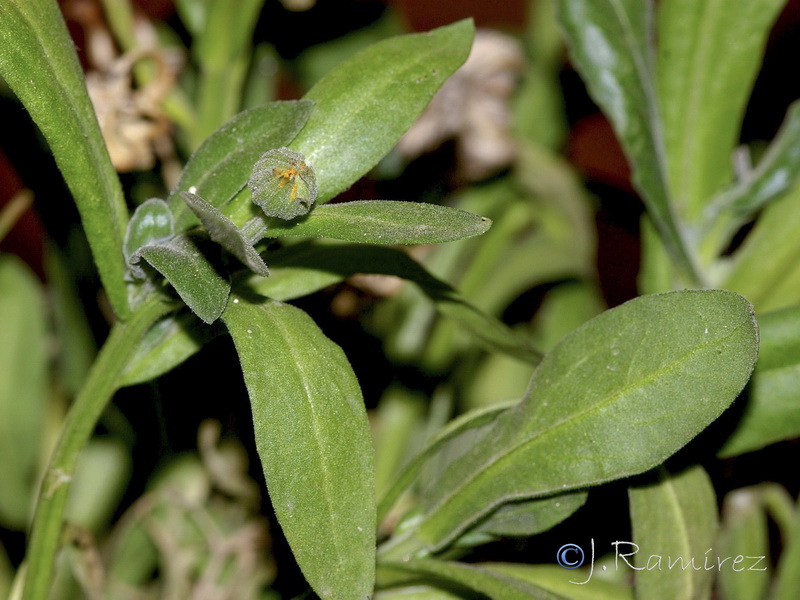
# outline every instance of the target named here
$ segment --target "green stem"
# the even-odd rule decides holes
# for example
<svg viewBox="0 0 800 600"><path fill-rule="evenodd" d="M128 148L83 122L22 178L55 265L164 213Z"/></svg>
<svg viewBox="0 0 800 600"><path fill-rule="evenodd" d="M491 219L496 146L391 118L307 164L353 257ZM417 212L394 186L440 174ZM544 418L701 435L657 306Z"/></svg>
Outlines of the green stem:
<svg viewBox="0 0 800 600"><path fill-rule="evenodd" d="M125 320L116 323L91 369L84 385L67 416L60 437L42 481L28 548L26 581L22 598L26 600L46 600L52 579L55 558L60 542L64 513L71 481L78 456L88 441L98 420L116 389L122 372L143 336L154 322L170 310L170 306L156 298L141 305Z"/></svg>

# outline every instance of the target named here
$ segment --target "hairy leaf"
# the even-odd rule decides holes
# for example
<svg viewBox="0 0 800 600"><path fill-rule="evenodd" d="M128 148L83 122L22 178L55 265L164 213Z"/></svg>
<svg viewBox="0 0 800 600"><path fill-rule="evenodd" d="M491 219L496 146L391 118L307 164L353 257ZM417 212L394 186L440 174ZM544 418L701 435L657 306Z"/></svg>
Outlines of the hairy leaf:
<svg viewBox="0 0 800 600"><path fill-rule="evenodd" d="M181 192L182 198L200 220L207 231L211 239L218 243L235 256L246 266L257 274L263 277L269 276L269 270L250 240L246 236L236 225L221 212L198 195L186 192Z"/></svg>
<svg viewBox="0 0 800 600"><path fill-rule="evenodd" d="M437 496L432 496L416 528L393 542L392 557L442 548L466 528L500 504L511 500L544 496L639 473L655 467L697 435L732 403L750 376L757 354L757 330L750 303L736 294L720 291L684 291L641 297L595 317L562 340L537 368L530 396L497 419L494 427L442 475Z"/></svg>
<svg viewBox="0 0 800 600"><path fill-rule="evenodd" d="M129 313L124 277L126 269L122 250L128 215L121 187L105 146L95 114L85 86L83 74L72 42L56 2L52 0L4 0L0 5L0 75L23 103L46 138L61 172L76 202L101 279L116 313L123 318Z"/></svg>
<svg viewBox="0 0 800 600"><path fill-rule="evenodd" d="M374 581L375 541L376 530L373 449L362 395L354 373L340 348L327 339L307 314L289 305L269 300L255 304L234 295L223 316L238 352L251 402L257 446L273 507L296 559L309 583L323 599L363 598L371 594Z"/></svg>
<svg viewBox="0 0 800 600"><path fill-rule="evenodd" d="M192 192L202 197L214 206L221 209L240 191L245 188L254 164L266 150L287 145L302 128L312 111L313 103L307 100L270 103L241 112L207 138L189 160L176 187L171 193L168 200L175 216L176 231L182 232L198 222L180 198L179 192Z"/></svg>
<svg viewBox="0 0 800 600"><path fill-rule="evenodd" d="M139 249L136 255L142 257L164 276L191 310L206 323L211 324L222 314L230 291L230 283L222 278L203 255L193 239L183 234L174 238L169 243L149 245Z"/></svg>
<svg viewBox="0 0 800 600"><path fill-rule="evenodd" d="M637 547L618 546L620 553L636 552L633 559L638 570L635 577L636 597L641 600L659 600L663 598L689 598L701 600L710 598L713 571L703 568L705 560L716 566L716 556L704 555L715 542L718 527L717 502L713 486L705 470L698 465L676 474L661 471L657 480L630 487L629 495L633 540ZM666 561L678 559L680 556L687 566L693 558L698 568L669 568ZM662 563L653 563L653 555L664 557Z"/></svg>
<svg viewBox="0 0 800 600"><path fill-rule="evenodd" d="M315 102L315 109L301 133L287 146L304 155L315 171L318 185L318 202L325 202L349 187L386 155L419 115L442 84L468 57L473 35L473 24L469 21L462 21L430 32L395 37L373 45L340 64L313 87L304 97Z"/></svg>
<svg viewBox="0 0 800 600"><path fill-rule="evenodd" d="M315 208L307 217L290 222L270 221L265 234L268 237L298 236L323 237L358 243L385 244L419 244L442 243L480 235L490 228L491 220L458 209L423 203L396 201L377 201L356 201Z"/></svg>
<svg viewBox="0 0 800 600"><path fill-rule="evenodd" d="M136 264L139 259L136 252L141 248L148 245L168 242L174 236L174 222L172 214L166 202L157 198L151 198L146 201L136 208L128 224L124 245L124 253L130 268L134 276L141 279L145 277L144 271Z"/></svg>

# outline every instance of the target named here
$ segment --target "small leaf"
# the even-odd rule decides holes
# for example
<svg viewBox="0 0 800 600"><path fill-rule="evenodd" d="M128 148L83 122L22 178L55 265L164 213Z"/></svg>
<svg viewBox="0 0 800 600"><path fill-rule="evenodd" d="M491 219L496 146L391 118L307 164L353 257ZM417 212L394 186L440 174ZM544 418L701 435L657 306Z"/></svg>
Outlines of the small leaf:
<svg viewBox="0 0 800 600"><path fill-rule="evenodd" d="M573 59L587 85L592 96L611 121L633 167L633 180L672 257L688 277L698 280L695 266L675 217L671 203L662 127L657 98L651 26L653 7L652 2L639 0L558 0L559 17Z"/></svg>
<svg viewBox="0 0 800 600"><path fill-rule="evenodd" d="M460 563L428 559L401 562L381 563L384 567L444 580L462 586L479 593L484 597L506 600L569 600L569 598L549 591L537 585L504 573L496 572L479 565L471 565Z"/></svg>
<svg viewBox="0 0 800 600"><path fill-rule="evenodd" d="M340 64L312 88L304 98L315 101L315 109L306 125L294 141L286 145L305 156L314 167L319 188L318 203L326 202L349 187L384 157L416 119L442 84L466 59L469 53L474 29L471 21L463 21L426 33L404 35L377 43Z"/></svg>
<svg viewBox="0 0 800 600"><path fill-rule="evenodd" d="M145 272L136 264L139 259L136 251L145 246L169 241L174 236L174 224L172 214L166 202L157 198L151 198L136 208L128 224L124 245L124 253L130 269L133 276L139 279L145 279Z"/></svg>
<svg viewBox="0 0 800 600"><path fill-rule="evenodd" d="M342 350L326 338L309 316L297 308L274 301L253 304L234 295L223 316L238 352L251 403L257 446L273 507L295 557L309 583L323 599L344 598L363 598L371 594L374 582L376 526L374 488L374 457L365 408L357 380Z"/></svg>
<svg viewBox="0 0 800 600"><path fill-rule="evenodd" d="M200 251L193 239L181 234L165 244L149 245L139 249L136 254L146 260L171 283L181 298L194 313L206 323L211 324L222 314L230 291L230 283L221 277Z"/></svg>
<svg viewBox="0 0 800 600"><path fill-rule="evenodd" d="M260 207L266 216L289 220L308 213L316 200L317 194L316 177L312 166L307 163L304 156L287 148L278 148L267 152L255 163L248 184L253 202Z"/></svg>
<svg viewBox="0 0 800 600"><path fill-rule="evenodd" d="M265 233L266 237L302 236L330 238L359 243L386 244L419 244L442 243L480 235L490 228L491 220L453 208L417 202L389 201L372 201L357 201L318 207L305 218L290 223L270 222Z"/></svg>
<svg viewBox="0 0 800 600"><path fill-rule="evenodd" d="M212 240L218 243L235 256L245 265L257 274L263 277L269 276L269 269L251 243L234 223L213 206L194 193L181 192L181 196L202 223Z"/></svg>
<svg viewBox="0 0 800 600"><path fill-rule="evenodd" d="M179 196L179 192L192 192L204 198L215 207L222 208L240 191L245 188L253 165L266 149L284 146L291 142L306 122L313 108L313 102L307 100L274 102L241 112L206 139L189 160L176 187L171 193L168 201L175 217L176 232L183 232L197 222Z"/></svg>
<svg viewBox="0 0 800 600"><path fill-rule="evenodd" d="M700 600L711 598L712 571L702 567L706 564L716 565L716 557L704 553L715 544L718 526L717 500L713 486L705 470L698 465L677 474L660 471L658 480L629 488L629 498L634 542L638 547L634 559L637 570L635 577L636 598L642 600L660 600L664 598L689 598ZM695 568L668 568L667 562L680 557L688 565L690 560L695 560Z"/></svg>
<svg viewBox="0 0 800 600"><path fill-rule="evenodd" d="M684 291L641 297L595 317L562 340L537 368L530 396L498 418L495 424L473 447L449 467L440 479L438 494L431 496L423 516L409 532L393 541L392 557L440 549L493 508L512 499L534 498L584 487L646 471L658 465L697 435L728 407L748 380L757 355L757 331L750 304L738 295L721 291Z"/></svg>
<svg viewBox="0 0 800 600"><path fill-rule="evenodd" d="M0 352L0 455L4 459L3 482L0 486L0 521L5 527L22 530L28 525L38 480L38 471L48 394L45 304L40 284L33 273L14 256L2 255L0 259Z"/></svg>
<svg viewBox="0 0 800 600"><path fill-rule="evenodd" d="M99 273L112 305L118 316L125 317L129 311L124 277L126 269L122 249L128 214L120 183L109 157L84 81L84 77L72 42L56 2L52 0L3 0L0 4L0 76L19 98L45 136L60 170L75 200Z"/></svg>
<svg viewBox="0 0 800 600"><path fill-rule="evenodd" d="M747 396L740 400L746 404L735 429L719 452L721 457L729 457L755 450L776 442L800 437L800 413L797 402L797 391L800 387L800 306L759 316L758 320L760 332L760 344L759 355Z"/></svg>

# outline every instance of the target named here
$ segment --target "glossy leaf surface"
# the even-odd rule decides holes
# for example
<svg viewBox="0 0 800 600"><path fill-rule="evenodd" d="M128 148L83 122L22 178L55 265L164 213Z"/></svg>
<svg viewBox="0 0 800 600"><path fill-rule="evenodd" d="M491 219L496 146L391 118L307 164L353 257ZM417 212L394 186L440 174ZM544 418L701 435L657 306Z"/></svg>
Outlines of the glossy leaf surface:
<svg viewBox="0 0 800 600"><path fill-rule="evenodd" d="M760 316L758 320L761 338L759 356L747 396L741 400L747 403L734 431L720 451L721 456L727 457L759 449L772 443L800 436L800 411L798 407L798 391L800 387L800 308L796 307Z"/></svg>
<svg viewBox="0 0 800 600"><path fill-rule="evenodd" d="M144 246L148 245L168 242L174 236L174 222L172 214L166 202L157 198L151 198L146 201L136 208L128 224L124 245L124 251L129 267L135 276L141 279L145 277L144 271L136 264L138 260L137 251Z"/></svg>
<svg viewBox="0 0 800 600"><path fill-rule="evenodd" d="M750 304L738 295L721 291L685 291L641 297L595 317L562 340L537 368L530 396L497 419L495 426L441 476L438 495L430 499L425 515L416 526L416 532L394 542L393 555L404 556L422 549L441 549L464 529L498 505L511 500L538 497L596 484L652 469L692 439L730 405L749 378L757 353L757 331Z"/></svg>
<svg viewBox="0 0 800 600"><path fill-rule="evenodd" d="M168 244L148 245L138 250L137 254L146 260L166 278L189 308L206 323L211 324L222 314L230 291L230 283L222 278L203 255L193 239L184 235L174 237Z"/></svg>
<svg viewBox="0 0 800 600"><path fill-rule="evenodd" d="M315 171L318 185L318 202L325 202L349 187L386 155L419 115L442 84L468 57L473 35L473 24L469 21L462 21L430 32L396 37L373 45L340 64L313 87L304 97L315 102L315 109L303 130L288 147L304 155Z"/></svg>
<svg viewBox="0 0 800 600"><path fill-rule="evenodd" d="M189 160L175 189L170 195L169 202L176 219L176 232L184 231L197 221L179 196L179 192L192 192L202 197L215 207L221 208L246 186L254 164L266 150L287 145L301 129L312 111L313 103L306 100L275 102L241 112L206 139Z"/></svg>
<svg viewBox="0 0 800 600"><path fill-rule="evenodd" d="M120 184L107 152L84 82L84 77L72 42L56 2L49 0L10 0L0 3L0 75L23 103L46 138L61 172L76 202L101 278L115 311L123 318L128 312L127 295L124 277L126 269L122 249L128 215Z"/></svg>
<svg viewBox="0 0 800 600"><path fill-rule="evenodd" d="M322 598L364 598L373 592L376 529L373 449L363 400L357 380L343 352L323 334L307 314L292 306L268 300L256 305L234 295L222 317L234 340L250 397L257 446L273 507L296 559L309 583Z"/></svg>
<svg viewBox="0 0 800 600"><path fill-rule="evenodd" d="M422 244L447 242L480 235L489 229L491 221L483 217L457 209L425 203L377 200L373 201L357 201L315 208L307 217L291 222L270 221L265 236L270 237L296 236L323 237L358 243L385 244Z"/></svg>
<svg viewBox="0 0 800 600"><path fill-rule="evenodd" d="M739 138L740 127L752 85L757 75L770 27L786 0L756 0L732 3L722 0L664 0L658 3L657 35L658 43L658 83L670 180L675 201L687 218L696 222L703 217L703 211L713 195L732 180L732 155Z"/></svg>
<svg viewBox="0 0 800 600"><path fill-rule="evenodd" d="M574 61L586 83L592 96L611 121L633 168L633 180L641 194L649 212L675 261L688 276L696 278L696 271L692 257L688 253L671 205L663 134L657 97L652 34L653 3L640 0L558 0L559 16Z"/></svg>
<svg viewBox="0 0 800 600"><path fill-rule="evenodd" d="M708 475L702 467L697 465L675 475L661 470L658 480L629 488L629 499L634 543L639 547L617 546L620 553L637 552L626 561L633 561L638 570L635 575L636 598L643 600L659 600L663 598L689 598L701 600L710 598L713 571L702 568L707 557L710 564L716 565L716 557L704 554L715 544L718 526L718 514L716 494ZM668 561L682 558L682 564L689 565L692 559L699 568L669 568Z"/></svg>

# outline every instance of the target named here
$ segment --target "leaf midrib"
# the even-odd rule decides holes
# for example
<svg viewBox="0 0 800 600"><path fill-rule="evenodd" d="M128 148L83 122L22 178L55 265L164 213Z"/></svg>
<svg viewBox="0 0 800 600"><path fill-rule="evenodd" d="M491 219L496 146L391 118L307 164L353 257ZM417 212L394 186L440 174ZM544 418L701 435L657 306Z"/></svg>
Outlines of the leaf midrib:
<svg viewBox="0 0 800 600"><path fill-rule="evenodd" d="M540 440L543 436L551 434L566 423L572 423L584 419L592 413L602 411L634 388L645 386L657 377L671 372L689 360L696 354L708 347L716 345L728 339L738 332L739 327L733 327L727 335L697 346L672 362L653 372L636 385L630 384L624 387L604 401L595 404L579 412L560 420L545 428L529 434L514 446L511 450L493 455L480 469L476 470L441 501L430 509L425 519L417 529L421 531L425 523L431 521L431 515L434 515L455 498L469 485L492 467L526 447L529 443ZM536 491L526 497L539 497L555 490L566 491L577 486L571 485L565 488L550 488ZM469 524L463 527L457 528L441 540L434 543L435 547L439 547L452 539ZM502 503L504 499L500 498L493 504L484 508L483 514Z"/></svg>

